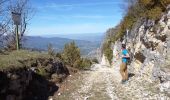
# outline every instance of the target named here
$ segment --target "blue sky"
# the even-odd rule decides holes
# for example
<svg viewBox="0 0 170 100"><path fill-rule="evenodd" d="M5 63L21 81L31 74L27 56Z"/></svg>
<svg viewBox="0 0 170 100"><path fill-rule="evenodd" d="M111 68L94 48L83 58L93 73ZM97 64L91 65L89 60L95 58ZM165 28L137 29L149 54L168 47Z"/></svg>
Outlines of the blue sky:
<svg viewBox="0 0 170 100"><path fill-rule="evenodd" d="M121 0L31 0L32 6L36 9L35 14L33 18L29 21L28 31L28 35L41 35L62 34L69 34L88 33L98 33L105 32L108 28L113 27L119 23L122 18L123 12L121 8L123 1Z"/></svg>

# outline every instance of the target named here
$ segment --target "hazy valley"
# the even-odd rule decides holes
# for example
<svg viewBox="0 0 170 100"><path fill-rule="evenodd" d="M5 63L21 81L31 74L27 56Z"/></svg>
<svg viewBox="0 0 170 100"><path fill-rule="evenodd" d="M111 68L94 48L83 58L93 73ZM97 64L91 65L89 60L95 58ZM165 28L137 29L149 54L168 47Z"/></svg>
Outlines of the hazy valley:
<svg viewBox="0 0 170 100"><path fill-rule="evenodd" d="M75 42L80 49L81 50L81 54L86 55L92 51L100 47L103 37L103 36L99 34L99 35L97 34L90 36L90 34L84 35L79 34L77 35L59 35L60 37L55 36L57 37L50 35L52 36L26 36L24 40L24 45L23 46L30 49L43 50L43 51L45 50L46 51L48 47L48 44L52 44L52 45L56 52L59 52L63 50L65 44L70 42L75 41Z"/></svg>

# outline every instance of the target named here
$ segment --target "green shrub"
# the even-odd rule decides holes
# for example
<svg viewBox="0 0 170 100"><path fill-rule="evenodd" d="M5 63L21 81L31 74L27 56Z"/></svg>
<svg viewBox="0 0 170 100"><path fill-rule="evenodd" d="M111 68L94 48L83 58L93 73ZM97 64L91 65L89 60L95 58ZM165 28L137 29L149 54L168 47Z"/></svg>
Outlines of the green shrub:
<svg viewBox="0 0 170 100"><path fill-rule="evenodd" d="M170 4L170 0L160 0L161 6L162 4L163 9L167 9L165 8Z"/></svg>
<svg viewBox="0 0 170 100"><path fill-rule="evenodd" d="M60 59L61 60L63 60L62 55L61 53L56 53L55 56L56 57Z"/></svg>
<svg viewBox="0 0 170 100"><path fill-rule="evenodd" d="M55 52L52 44L50 44L52 43L48 44L48 54L52 56L56 55L55 54Z"/></svg>
<svg viewBox="0 0 170 100"><path fill-rule="evenodd" d="M149 19L156 20L160 19L162 11L163 10L159 7L156 7L152 9L147 11L147 15L149 16L147 16Z"/></svg>
<svg viewBox="0 0 170 100"><path fill-rule="evenodd" d="M82 59L78 59L77 62L76 60L73 66L76 68L81 69L89 69L90 68L92 64L91 60L84 58L80 58Z"/></svg>
<svg viewBox="0 0 170 100"><path fill-rule="evenodd" d="M44 68L38 68L37 74L42 75L40 76L48 77L48 74Z"/></svg>
<svg viewBox="0 0 170 100"><path fill-rule="evenodd" d="M102 49L104 50L102 50L105 55L109 61L110 63L111 64L113 56L113 53L111 47L111 41L106 42L104 43Z"/></svg>
<svg viewBox="0 0 170 100"><path fill-rule="evenodd" d="M82 59L78 59L74 62L73 67L80 69L83 69L84 65L83 67L82 64L83 60Z"/></svg>
<svg viewBox="0 0 170 100"><path fill-rule="evenodd" d="M91 62L95 63L99 63L99 61L95 58L91 60L93 61Z"/></svg>
<svg viewBox="0 0 170 100"><path fill-rule="evenodd" d="M91 60L84 58L82 64L83 68L85 69L90 68L92 64Z"/></svg>
<svg viewBox="0 0 170 100"><path fill-rule="evenodd" d="M80 50L76 45L74 41L65 45L64 50L62 54L62 57L65 63L66 64L72 66L70 67L74 67L74 63L78 60L81 59Z"/></svg>
<svg viewBox="0 0 170 100"><path fill-rule="evenodd" d="M107 49L106 49L104 53L107 58L108 59L110 64L111 64L113 56L113 53L111 49L109 48Z"/></svg>
<svg viewBox="0 0 170 100"><path fill-rule="evenodd" d="M81 59L80 50L76 45L74 41L65 45L64 50L61 56L62 59L64 60L65 64L70 65L72 67L80 69L85 69L90 67L92 63L90 60L83 58L82 57ZM60 56L60 54L56 55L59 56Z"/></svg>

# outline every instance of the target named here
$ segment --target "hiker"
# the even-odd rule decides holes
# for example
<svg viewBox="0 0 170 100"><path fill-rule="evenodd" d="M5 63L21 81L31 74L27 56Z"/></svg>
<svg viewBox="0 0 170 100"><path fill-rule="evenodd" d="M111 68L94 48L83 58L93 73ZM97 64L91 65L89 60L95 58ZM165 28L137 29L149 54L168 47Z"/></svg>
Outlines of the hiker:
<svg viewBox="0 0 170 100"><path fill-rule="evenodd" d="M122 77L122 79L121 83L123 84L127 82L128 81L128 77L127 66L128 59L130 58L128 52L127 48L126 50L126 45L124 44L122 44L122 62L120 66L120 73Z"/></svg>

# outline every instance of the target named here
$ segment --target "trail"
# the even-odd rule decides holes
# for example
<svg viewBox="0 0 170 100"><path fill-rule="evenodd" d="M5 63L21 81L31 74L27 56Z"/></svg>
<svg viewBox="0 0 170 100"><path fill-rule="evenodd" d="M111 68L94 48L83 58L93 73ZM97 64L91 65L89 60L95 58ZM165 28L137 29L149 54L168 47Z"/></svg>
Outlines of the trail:
<svg viewBox="0 0 170 100"><path fill-rule="evenodd" d="M168 95L163 93L160 93L157 88L157 85L150 83L145 80L140 79L140 77L135 76L131 77L127 84L122 84L120 83L121 79L121 77L119 73L119 68L118 64L116 67L116 65L112 68L109 67L101 64L95 64L90 71L86 71L76 80L71 83L74 85L71 85L77 88L73 91L69 91L64 97L61 96L59 96L63 98L60 100L151 100L149 99L156 100L170 100L170 96L169 98Z"/></svg>

